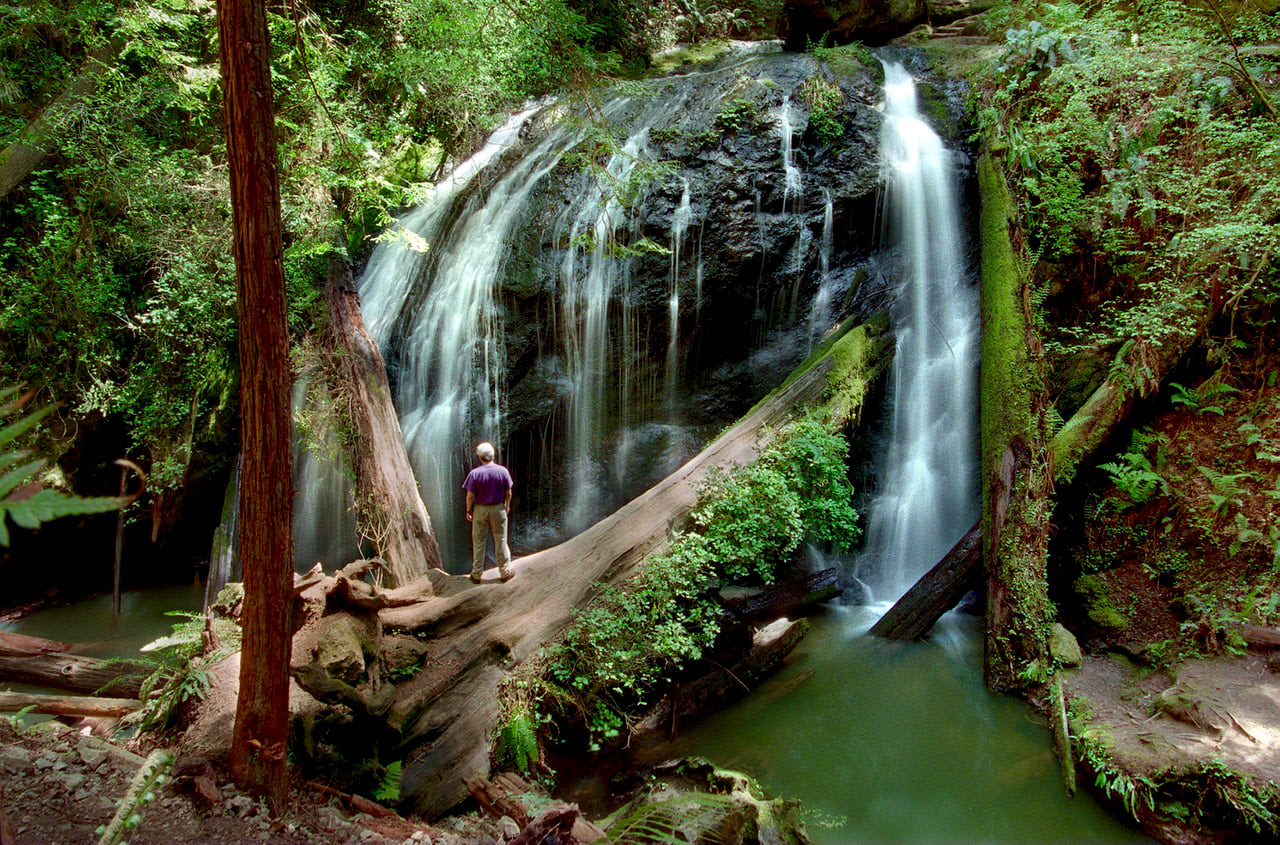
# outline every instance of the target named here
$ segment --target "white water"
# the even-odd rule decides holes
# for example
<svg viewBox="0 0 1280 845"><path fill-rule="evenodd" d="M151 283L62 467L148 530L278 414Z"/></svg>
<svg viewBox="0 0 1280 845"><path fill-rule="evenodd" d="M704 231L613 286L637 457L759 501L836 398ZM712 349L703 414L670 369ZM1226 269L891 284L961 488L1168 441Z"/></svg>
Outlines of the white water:
<svg viewBox="0 0 1280 845"><path fill-rule="evenodd" d="M794 130L791 117L790 97L784 97L779 113L777 129L780 137L784 169L784 185L783 212L787 207L787 201L794 197L797 212L802 189L802 177L800 169L794 164Z"/></svg>
<svg viewBox="0 0 1280 845"><path fill-rule="evenodd" d="M690 188L687 180L682 180L683 186L681 198L673 216L671 231L671 271L668 295L668 344L665 365L665 394L668 413L674 413L675 397L679 381L678 368L680 287L681 260L685 235L693 216L690 198Z"/></svg>
<svg viewBox="0 0 1280 845"><path fill-rule="evenodd" d="M885 111L881 145L890 238L902 269L891 314L897 341L891 375L892 423L880 490L871 508L863 569L879 600L892 602L945 554L976 516L976 372L978 325L975 291L964 280L956 171L951 155L917 111L915 83L900 64L886 62Z"/></svg>

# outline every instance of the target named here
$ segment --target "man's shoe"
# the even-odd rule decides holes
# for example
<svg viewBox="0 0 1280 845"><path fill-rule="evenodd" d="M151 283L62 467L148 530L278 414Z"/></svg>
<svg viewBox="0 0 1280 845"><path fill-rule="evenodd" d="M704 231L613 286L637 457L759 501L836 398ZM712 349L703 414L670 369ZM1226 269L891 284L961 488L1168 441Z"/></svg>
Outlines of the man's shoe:
<svg viewBox="0 0 1280 845"><path fill-rule="evenodd" d="M479 584L482 580L482 576L474 574L470 574L469 578L472 583Z"/></svg>
<svg viewBox="0 0 1280 845"><path fill-rule="evenodd" d="M501 573L499 580L504 583L510 581L514 576L512 572Z"/></svg>

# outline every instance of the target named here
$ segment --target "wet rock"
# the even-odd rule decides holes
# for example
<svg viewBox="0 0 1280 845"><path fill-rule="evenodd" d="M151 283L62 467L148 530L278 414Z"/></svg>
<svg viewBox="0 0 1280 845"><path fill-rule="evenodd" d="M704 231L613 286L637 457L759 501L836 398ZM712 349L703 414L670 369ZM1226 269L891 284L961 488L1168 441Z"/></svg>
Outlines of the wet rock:
<svg viewBox="0 0 1280 845"><path fill-rule="evenodd" d="M1077 667L1081 665L1083 658L1081 649L1074 635L1067 629L1059 623L1054 623L1049 631L1048 646L1051 657L1063 666L1072 667Z"/></svg>
<svg viewBox="0 0 1280 845"><path fill-rule="evenodd" d="M48 775L49 780L53 782L59 783L69 792L73 792L79 789L86 779L86 775L75 773L66 773L56 772Z"/></svg>
<svg viewBox="0 0 1280 845"><path fill-rule="evenodd" d="M143 763L143 758L127 750L93 736L83 736L77 745L77 753L83 761L83 749L89 749L93 751L100 751L104 753L111 766L121 772L130 773L137 770Z"/></svg>
<svg viewBox="0 0 1280 845"><path fill-rule="evenodd" d="M241 818L246 818L255 811L254 804L251 798L243 795L236 795L227 800L226 805L228 810Z"/></svg>

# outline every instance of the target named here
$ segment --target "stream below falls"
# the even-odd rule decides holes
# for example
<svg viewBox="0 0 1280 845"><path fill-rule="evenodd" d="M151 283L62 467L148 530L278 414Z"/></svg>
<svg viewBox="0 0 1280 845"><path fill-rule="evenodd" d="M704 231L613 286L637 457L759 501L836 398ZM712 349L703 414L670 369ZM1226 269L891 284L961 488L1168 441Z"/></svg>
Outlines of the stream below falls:
<svg viewBox="0 0 1280 845"><path fill-rule="evenodd" d="M768 795L800 799L809 813L808 832L815 842L886 841L1011 841L1110 842L1151 841L1110 814L1088 793L1067 798L1046 727L1031 723L1021 700L992 694L983 687L979 619L954 613L940 622L930 643L895 643L864 635L879 614L871 608L834 608L812 619L813 629L779 673L738 704L704 720L662 750L665 757L694 755L754 776Z"/></svg>

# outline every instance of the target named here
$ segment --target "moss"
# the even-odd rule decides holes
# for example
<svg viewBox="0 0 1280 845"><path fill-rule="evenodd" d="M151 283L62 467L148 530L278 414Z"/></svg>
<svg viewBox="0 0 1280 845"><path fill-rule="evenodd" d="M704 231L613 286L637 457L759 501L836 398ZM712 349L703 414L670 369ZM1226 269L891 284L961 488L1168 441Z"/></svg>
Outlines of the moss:
<svg viewBox="0 0 1280 845"><path fill-rule="evenodd" d="M883 67L878 58L866 47L858 42L847 45L823 50L822 57L833 71L842 76L852 76L868 72L877 82L883 82Z"/></svg>
<svg viewBox="0 0 1280 845"><path fill-rule="evenodd" d="M684 48L668 51L654 56L648 76L661 76L697 64L708 62L718 58L729 52L731 45L726 41L717 40L693 45Z"/></svg>
<svg viewBox="0 0 1280 845"><path fill-rule="evenodd" d="M1073 584L1073 590L1079 598L1083 609L1090 621L1106 631L1117 632L1127 629L1131 621L1113 603L1104 579L1098 575L1085 575L1077 579Z"/></svg>

